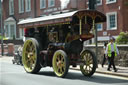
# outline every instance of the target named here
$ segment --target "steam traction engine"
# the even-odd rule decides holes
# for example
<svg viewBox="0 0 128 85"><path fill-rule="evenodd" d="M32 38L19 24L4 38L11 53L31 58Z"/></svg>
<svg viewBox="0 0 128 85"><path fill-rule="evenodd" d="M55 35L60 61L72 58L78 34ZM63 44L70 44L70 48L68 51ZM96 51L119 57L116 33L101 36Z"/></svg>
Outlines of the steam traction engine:
<svg viewBox="0 0 128 85"><path fill-rule="evenodd" d="M65 13L64 13L53 15L42 17L31 19L24 20L18 23L19 25L19 27L24 28L25 32L25 35L27 39L24 44L23 49L22 61L23 63L24 69L29 73L35 73L39 72L42 67L44 67L48 66L52 67L56 76L61 77L65 77L65 76L67 73L70 65L71 66L76 67L78 64L80 67L80 69L82 73L86 76L91 76L95 72L97 64L96 56L95 56L94 52L91 51L86 49L84 51L83 48L83 42L87 40L91 39L95 36L90 32L93 32L95 28L95 24L98 23L105 22L106 18L105 15L97 11L91 10L78 10L80 11L76 11Z"/></svg>

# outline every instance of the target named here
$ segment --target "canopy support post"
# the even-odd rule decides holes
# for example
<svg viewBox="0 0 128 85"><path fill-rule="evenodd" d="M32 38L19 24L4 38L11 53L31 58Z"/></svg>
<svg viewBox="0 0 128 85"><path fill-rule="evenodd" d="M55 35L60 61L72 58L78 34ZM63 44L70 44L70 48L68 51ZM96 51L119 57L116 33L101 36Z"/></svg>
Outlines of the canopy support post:
<svg viewBox="0 0 128 85"><path fill-rule="evenodd" d="M79 25L80 23L79 28L80 28L79 31L80 36L82 33L82 18L79 18Z"/></svg>

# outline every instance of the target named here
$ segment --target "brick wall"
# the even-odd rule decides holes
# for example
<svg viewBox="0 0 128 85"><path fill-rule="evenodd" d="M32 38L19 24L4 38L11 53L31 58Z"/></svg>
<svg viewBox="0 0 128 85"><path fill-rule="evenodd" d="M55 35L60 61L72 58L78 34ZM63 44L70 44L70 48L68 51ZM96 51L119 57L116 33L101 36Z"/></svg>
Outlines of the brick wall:
<svg viewBox="0 0 128 85"><path fill-rule="evenodd" d="M123 4L122 2L123 8L125 10L122 10L123 18L123 31L128 31L128 0L123 0Z"/></svg>

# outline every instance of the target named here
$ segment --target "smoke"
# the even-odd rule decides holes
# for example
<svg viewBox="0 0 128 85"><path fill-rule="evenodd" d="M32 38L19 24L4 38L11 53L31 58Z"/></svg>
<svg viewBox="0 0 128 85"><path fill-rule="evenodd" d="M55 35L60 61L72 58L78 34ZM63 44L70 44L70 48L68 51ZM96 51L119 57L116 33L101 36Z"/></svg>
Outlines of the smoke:
<svg viewBox="0 0 128 85"><path fill-rule="evenodd" d="M68 3L69 5L70 0L60 0L61 2L61 9L67 8Z"/></svg>

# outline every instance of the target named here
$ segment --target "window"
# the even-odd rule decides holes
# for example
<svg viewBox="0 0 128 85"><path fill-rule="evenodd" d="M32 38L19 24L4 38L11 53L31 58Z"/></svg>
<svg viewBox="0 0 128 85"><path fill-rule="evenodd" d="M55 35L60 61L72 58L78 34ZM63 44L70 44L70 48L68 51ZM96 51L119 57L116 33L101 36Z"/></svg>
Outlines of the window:
<svg viewBox="0 0 128 85"><path fill-rule="evenodd" d="M102 5L102 0L96 0L97 5Z"/></svg>
<svg viewBox="0 0 128 85"><path fill-rule="evenodd" d="M10 23L12 24L9 23L5 25L5 36L9 38L10 39L16 38L16 29L15 24Z"/></svg>
<svg viewBox="0 0 128 85"><path fill-rule="evenodd" d="M48 7L52 7L55 6L55 0L48 0Z"/></svg>
<svg viewBox="0 0 128 85"><path fill-rule="evenodd" d="M9 0L9 14L12 15L14 14L14 0Z"/></svg>
<svg viewBox="0 0 128 85"><path fill-rule="evenodd" d="M25 3L26 7L26 12L32 11L31 10L31 0L25 0L26 5Z"/></svg>
<svg viewBox="0 0 128 85"><path fill-rule="evenodd" d="M112 12L114 13L107 13L107 28L108 30L112 30L117 29L117 12Z"/></svg>
<svg viewBox="0 0 128 85"><path fill-rule="evenodd" d="M42 9L46 7L46 0L40 0L40 9Z"/></svg>
<svg viewBox="0 0 128 85"><path fill-rule="evenodd" d="M20 39L23 39L24 35L24 29L21 29L20 27L19 31L20 35Z"/></svg>
<svg viewBox="0 0 128 85"><path fill-rule="evenodd" d="M5 20L4 21L5 32L5 36L9 38L10 39L16 38L16 22L14 18L12 17L10 17Z"/></svg>
<svg viewBox="0 0 128 85"><path fill-rule="evenodd" d="M103 27L103 24L96 24L96 27L98 31L102 31Z"/></svg>
<svg viewBox="0 0 128 85"><path fill-rule="evenodd" d="M16 37L15 34L15 25L14 24L10 24L10 37L12 38Z"/></svg>
<svg viewBox="0 0 128 85"><path fill-rule="evenodd" d="M20 28L19 27L19 31L20 39L23 39L24 35L24 29ZM19 21L23 20L25 19L19 19Z"/></svg>
<svg viewBox="0 0 128 85"><path fill-rule="evenodd" d="M116 3L115 2L117 1L115 0L106 0L106 4Z"/></svg>
<svg viewBox="0 0 128 85"><path fill-rule="evenodd" d="M24 0L19 0L19 13L23 13L24 11Z"/></svg>
<svg viewBox="0 0 128 85"><path fill-rule="evenodd" d="M9 29L8 25L5 25L5 36L8 37L9 37Z"/></svg>

